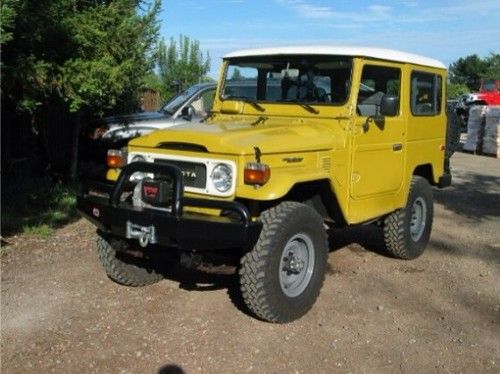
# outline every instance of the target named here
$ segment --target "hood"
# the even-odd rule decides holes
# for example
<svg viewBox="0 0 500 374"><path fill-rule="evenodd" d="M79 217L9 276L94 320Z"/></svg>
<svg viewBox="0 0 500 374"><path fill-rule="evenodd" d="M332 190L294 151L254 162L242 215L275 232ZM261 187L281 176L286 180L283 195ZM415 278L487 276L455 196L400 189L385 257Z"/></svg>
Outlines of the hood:
<svg viewBox="0 0 500 374"><path fill-rule="evenodd" d="M161 112L145 112L141 113L136 113L117 116L113 116L105 117L90 124L84 131L86 137L95 140L99 139L115 141L123 139L128 139L140 136L157 129L166 128L174 125L174 120L171 115Z"/></svg>
<svg viewBox="0 0 500 374"><path fill-rule="evenodd" d="M255 152L254 147L258 146L263 153L285 153L320 150L333 148L335 139L329 126L316 122L309 124L299 120L289 119L268 119L265 124L255 124L255 118L251 120L244 120L220 123L200 123L187 126L183 125L168 129L154 132L142 137L135 139L128 144L132 146L149 147L156 147L163 143L186 143L204 146L210 153L241 154L239 155L251 154Z"/></svg>
<svg viewBox="0 0 500 374"><path fill-rule="evenodd" d="M107 125L111 127L120 126L129 126L137 124L163 122L170 119L171 115L166 113L160 112L144 112L140 113L136 113L117 116L112 116L103 118L103 120Z"/></svg>

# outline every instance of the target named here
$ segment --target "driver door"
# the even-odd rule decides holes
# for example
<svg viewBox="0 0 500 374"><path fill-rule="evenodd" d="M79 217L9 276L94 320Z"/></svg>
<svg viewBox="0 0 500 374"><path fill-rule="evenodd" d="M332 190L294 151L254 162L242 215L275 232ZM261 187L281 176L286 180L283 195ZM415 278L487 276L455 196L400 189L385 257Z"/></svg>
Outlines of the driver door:
<svg viewBox="0 0 500 374"><path fill-rule="evenodd" d="M404 117L401 113L401 82L402 72L400 66L389 64L379 64L371 62L362 65L361 82L357 100L357 112L354 128L350 194L352 199L357 200L377 198L381 196L395 194L402 187L405 149L405 122ZM386 94L399 96L399 114L391 117L387 116L380 117L380 105L382 98ZM383 120L377 122L376 117Z"/></svg>

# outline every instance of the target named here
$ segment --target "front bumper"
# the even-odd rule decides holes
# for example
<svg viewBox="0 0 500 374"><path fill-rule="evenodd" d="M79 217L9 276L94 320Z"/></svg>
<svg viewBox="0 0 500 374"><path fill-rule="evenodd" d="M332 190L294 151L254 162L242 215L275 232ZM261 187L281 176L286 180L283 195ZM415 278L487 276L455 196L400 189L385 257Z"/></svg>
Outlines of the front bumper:
<svg viewBox="0 0 500 374"><path fill-rule="evenodd" d="M187 250L249 249L255 245L263 225L259 222L252 221L249 213L246 207L240 203L236 202L189 198L183 196L183 183L181 171L178 167L168 164L157 164L142 162L135 162L124 167L116 184L108 184L87 182L83 184L82 192L77 199L77 209L86 218L103 231L123 238L127 237L127 226L153 227L155 234L155 244ZM133 207L131 203L121 201L122 193L126 190L129 178L136 171L168 175L173 179L172 201L169 211L150 208ZM220 209L226 215L214 216L185 212L184 206ZM97 190L99 196L88 192Z"/></svg>

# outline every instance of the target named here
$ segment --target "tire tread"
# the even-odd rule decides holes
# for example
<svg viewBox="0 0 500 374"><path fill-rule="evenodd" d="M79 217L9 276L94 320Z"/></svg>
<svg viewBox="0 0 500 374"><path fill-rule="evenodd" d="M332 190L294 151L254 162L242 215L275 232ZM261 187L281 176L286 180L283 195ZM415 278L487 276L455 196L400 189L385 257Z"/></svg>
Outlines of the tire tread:
<svg viewBox="0 0 500 374"><path fill-rule="evenodd" d="M158 273L153 269L149 270L132 264L128 264L116 257L118 249L124 249L119 246L127 246L127 243L121 240L99 236L97 240L97 251L100 262L109 278L120 284L133 287L137 287L149 285L157 282L164 278L162 275Z"/></svg>
<svg viewBox="0 0 500 374"><path fill-rule="evenodd" d="M257 243L252 251L246 253L241 259L240 278L241 290L244 301L251 311L261 318L268 321L275 322L287 322L293 319L285 317L274 307L270 303L272 296L267 293L265 285L265 269L267 260L272 254L272 249L271 245L278 232L278 230L285 222L287 217L305 207L303 204L291 201L286 201L268 210L263 212L259 218L263 224L263 228L261 234ZM324 236L320 239L324 244L327 249L327 235L325 229ZM321 287L318 287L313 297L316 299L320 292ZM325 272L323 272L320 283L322 286L325 276ZM322 224L322 218L317 214L318 224ZM327 251L325 251L325 258L327 255ZM311 304L306 311L312 307ZM320 252L317 256L321 256Z"/></svg>
<svg viewBox="0 0 500 374"><path fill-rule="evenodd" d="M410 246L416 247L416 245L411 242L409 231L407 227L407 216L411 197L419 189L421 193L425 188L425 191L430 193L429 185L426 179L420 176L413 176L408 197L408 201L406 206L388 215L384 220L383 230L385 246L388 253L394 257L399 259L410 260L419 256L423 251L427 242L421 250L415 250L415 248L410 248ZM429 230L432 223L432 196L428 207L428 210L430 215Z"/></svg>

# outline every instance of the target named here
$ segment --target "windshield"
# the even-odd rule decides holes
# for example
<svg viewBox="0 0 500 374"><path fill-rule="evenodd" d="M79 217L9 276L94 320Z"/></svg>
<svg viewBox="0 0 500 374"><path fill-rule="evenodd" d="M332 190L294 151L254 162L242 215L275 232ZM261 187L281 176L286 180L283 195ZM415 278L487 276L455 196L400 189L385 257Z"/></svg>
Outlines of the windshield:
<svg viewBox="0 0 500 374"><path fill-rule="evenodd" d="M343 57L331 56L259 56L240 58L230 60L225 75L224 89L222 90L221 99L236 99L276 103L281 102L291 102L307 104L329 104L339 105L345 103L349 95L351 77L352 59Z"/></svg>
<svg viewBox="0 0 500 374"><path fill-rule="evenodd" d="M172 97L171 99L164 104L160 110L162 112L167 113L172 115L190 98L197 93L200 89L199 85L194 85Z"/></svg>

